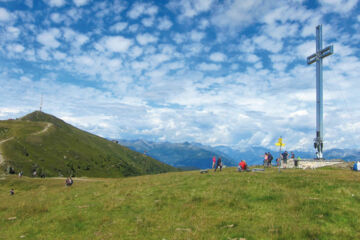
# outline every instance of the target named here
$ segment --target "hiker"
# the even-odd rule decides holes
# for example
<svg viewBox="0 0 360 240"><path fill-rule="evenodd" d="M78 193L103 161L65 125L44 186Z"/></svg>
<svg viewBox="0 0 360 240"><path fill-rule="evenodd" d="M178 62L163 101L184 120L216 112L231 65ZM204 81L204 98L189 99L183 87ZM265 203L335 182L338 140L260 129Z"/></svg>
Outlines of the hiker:
<svg viewBox="0 0 360 240"><path fill-rule="evenodd" d="M216 157L214 155L213 157L212 161L213 159L212 168L216 167L215 166L216 160Z"/></svg>
<svg viewBox="0 0 360 240"><path fill-rule="evenodd" d="M245 161L246 160L241 160L241 162L239 164L238 170L239 172L244 171L248 170L247 169L247 165Z"/></svg>
<svg viewBox="0 0 360 240"><path fill-rule="evenodd" d="M285 153L282 153L283 162L284 164L284 168L288 167L287 166L287 161L288 155L289 155L287 151L283 152Z"/></svg>
<svg viewBox="0 0 360 240"><path fill-rule="evenodd" d="M265 151L264 157L264 161L263 162L264 168L267 166L268 162L268 155Z"/></svg>
<svg viewBox="0 0 360 240"><path fill-rule="evenodd" d="M291 159L295 160L293 159L295 159L295 155L292 151L291 154Z"/></svg>
<svg viewBox="0 0 360 240"><path fill-rule="evenodd" d="M35 177L37 176L37 174L36 170L34 170L32 176Z"/></svg>
<svg viewBox="0 0 360 240"><path fill-rule="evenodd" d="M216 163L216 168L215 166L214 172L216 172L217 168L220 167L220 172L222 169L222 161L220 157L219 157Z"/></svg>
<svg viewBox="0 0 360 240"><path fill-rule="evenodd" d="M23 176L23 172L21 171L18 173L18 177L21 178Z"/></svg>
<svg viewBox="0 0 360 240"><path fill-rule="evenodd" d="M10 195L14 195L14 189L11 189L10 191Z"/></svg>
<svg viewBox="0 0 360 240"><path fill-rule="evenodd" d="M268 167L271 167L272 165L273 156L272 155L269 151L268 154Z"/></svg>

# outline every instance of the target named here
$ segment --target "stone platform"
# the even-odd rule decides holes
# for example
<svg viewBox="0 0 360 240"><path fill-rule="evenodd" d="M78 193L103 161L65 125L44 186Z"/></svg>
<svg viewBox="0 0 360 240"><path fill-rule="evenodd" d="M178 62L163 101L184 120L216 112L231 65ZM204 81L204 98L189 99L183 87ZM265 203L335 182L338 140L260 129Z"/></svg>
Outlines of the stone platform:
<svg viewBox="0 0 360 240"><path fill-rule="evenodd" d="M286 168L292 168L311 169L315 169L321 167L329 166L343 163L345 161L338 159L321 160L309 159L304 159L298 160L297 159L298 163L297 167L295 167L294 159L288 159L287 162ZM284 164L283 163L281 168L285 168Z"/></svg>

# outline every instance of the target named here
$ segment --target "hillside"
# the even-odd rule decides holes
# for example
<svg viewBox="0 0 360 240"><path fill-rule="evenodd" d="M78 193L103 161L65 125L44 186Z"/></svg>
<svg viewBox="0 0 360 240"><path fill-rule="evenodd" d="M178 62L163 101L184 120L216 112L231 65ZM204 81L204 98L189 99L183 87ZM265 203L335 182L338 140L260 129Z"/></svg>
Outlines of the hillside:
<svg viewBox="0 0 360 240"><path fill-rule="evenodd" d="M36 179L8 176L0 181L0 196L2 203L0 210L1 239L7 240L16 239L129 239L198 239L221 240L292 239L296 240L311 239L360 239L360 194L359 173L353 171L327 168L312 170L289 169L278 172L276 168L268 169L264 172L238 173L235 168L226 168L221 172L201 174L197 171L160 174L118 179L97 179L93 178L77 179L72 187L64 187L64 179ZM16 195L10 196L9 191L13 187Z"/></svg>
<svg viewBox="0 0 360 240"><path fill-rule="evenodd" d="M0 121L0 144L2 168L7 169L12 168L17 172L22 170L25 175L30 175L35 169L39 175L44 174L47 176L64 176L71 175L75 176L112 177L130 176L155 173L159 173L176 170L176 169L147 156L133 151L125 147L84 131L78 129L51 115L37 111L16 120Z"/></svg>
<svg viewBox="0 0 360 240"><path fill-rule="evenodd" d="M128 147L140 153L145 153L150 156L170 165L181 168L198 169L212 168L212 160L213 156L221 157L224 165L228 166L232 166L237 165L235 161L224 153L198 144L188 143L189 142L181 143L157 142L153 142L142 140L136 140L132 141L126 140L118 140L120 144Z"/></svg>

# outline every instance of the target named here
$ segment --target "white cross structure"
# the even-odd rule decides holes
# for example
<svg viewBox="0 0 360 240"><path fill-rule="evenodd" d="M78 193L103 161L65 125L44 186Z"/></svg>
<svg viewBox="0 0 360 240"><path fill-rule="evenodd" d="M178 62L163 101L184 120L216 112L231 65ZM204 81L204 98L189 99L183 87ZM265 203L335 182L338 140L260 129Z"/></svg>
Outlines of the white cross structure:
<svg viewBox="0 0 360 240"><path fill-rule="evenodd" d="M314 140L314 148L317 149L317 159L323 159L323 79L322 62L323 58L333 54L333 47L332 45L322 49L322 25L318 25L316 28L316 53L312 54L311 56L307 57L307 64L309 65L316 62L316 137Z"/></svg>

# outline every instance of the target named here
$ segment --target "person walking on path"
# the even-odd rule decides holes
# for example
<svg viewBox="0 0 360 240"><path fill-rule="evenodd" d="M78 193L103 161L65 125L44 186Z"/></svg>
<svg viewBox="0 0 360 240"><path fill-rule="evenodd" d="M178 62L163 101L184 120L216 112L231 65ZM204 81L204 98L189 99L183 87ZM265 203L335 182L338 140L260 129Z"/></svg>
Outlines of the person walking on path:
<svg viewBox="0 0 360 240"><path fill-rule="evenodd" d="M212 168L216 167L215 166L216 162L216 157L214 155L213 157L212 161L213 159Z"/></svg>
<svg viewBox="0 0 360 240"><path fill-rule="evenodd" d="M216 163L216 168L215 166L214 172L216 172L217 168L220 167L220 172L222 169L222 161L220 157L219 157Z"/></svg>

